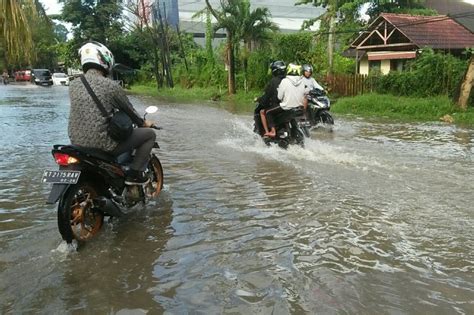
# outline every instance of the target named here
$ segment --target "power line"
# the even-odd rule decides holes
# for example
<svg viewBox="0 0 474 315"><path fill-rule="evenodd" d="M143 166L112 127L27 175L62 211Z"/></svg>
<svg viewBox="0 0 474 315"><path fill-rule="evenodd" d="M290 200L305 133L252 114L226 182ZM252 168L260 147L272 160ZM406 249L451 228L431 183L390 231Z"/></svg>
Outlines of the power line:
<svg viewBox="0 0 474 315"><path fill-rule="evenodd" d="M410 26L426 24L439 22L456 18L469 17L474 17L474 11L470 11L472 12L468 12L451 15L443 16L437 16L420 21L406 22L404 23L394 24L388 20L387 21L392 24L394 28L397 28ZM372 23L367 27L356 29L352 29L341 31L328 32L324 32L314 31L320 35L336 34L355 33L359 33L370 32L370 26L374 23Z"/></svg>

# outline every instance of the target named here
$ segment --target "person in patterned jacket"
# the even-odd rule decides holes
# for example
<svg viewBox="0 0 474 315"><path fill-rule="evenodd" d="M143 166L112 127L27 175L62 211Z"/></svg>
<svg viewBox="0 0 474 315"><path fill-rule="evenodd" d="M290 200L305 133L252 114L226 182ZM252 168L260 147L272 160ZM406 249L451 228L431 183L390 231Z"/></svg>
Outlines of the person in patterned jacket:
<svg viewBox="0 0 474 315"><path fill-rule="evenodd" d="M114 64L114 57L108 48L100 43L92 41L85 44L79 50L82 68L85 77L94 92L106 110L106 111L112 113L115 108L124 111L139 128L134 128L132 134L124 141L120 143L111 138L107 131L108 119L104 117L81 80L76 79L72 81L69 88L70 104L70 111L68 129L68 133L71 143L75 145L103 150L115 156L136 149L135 156L126 174L125 183L130 185L147 183L148 179L143 172L146 168L150 153L153 147L156 137L154 130L150 128L154 122L142 119L133 106L118 83L108 78Z"/></svg>

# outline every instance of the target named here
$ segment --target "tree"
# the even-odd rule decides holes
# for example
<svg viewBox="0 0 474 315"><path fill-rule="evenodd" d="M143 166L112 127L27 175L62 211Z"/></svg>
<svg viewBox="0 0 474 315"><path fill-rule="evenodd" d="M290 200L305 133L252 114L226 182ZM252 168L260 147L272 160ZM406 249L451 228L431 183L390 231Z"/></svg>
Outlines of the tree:
<svg viewBox="0 0 474 315"><path fill-rule="evenodd" d="M248 61L249 55L255 46L263 45L269 42L271 37L269 32L278 30L277 25L270 20L270 11L266 8L257 8L251 12L250 9L250 2L248 0L239 2L241 16L241 24L239 30L239 37L243 42L243 49L241 55L244 71L244 85L247 90L247 79Z"/></svg>
<svg viewBox="0 0 474 315"><path fill-rule="evenodd" d="M67 37L68 31L66 27L62 24L56 23L54 23L54 32L56 39L60 42L65 42L67 41Z"/></svg>
<svg viewBox="0 0 474 315"><path fill-rule="evenodd" d="M103 0L99 1L93 0L58 0L64 3L61 19L72 24L74 41L79 45L88 40L95 40L107 45L122 35L122 31L123 25L121 21L121 17L122 7L118 1L114 0Z"/></svg>
<svg viewBox="0 0 474 315"><path fill-rule="evenodd" d="M235 80L235 60L236 50L239 46L241 40L245 40L246 46L251 45L252 41L264 40L265 36L265 32L272 29L276 29L276 26L269 19L270 15L268 10L259 8L250 13L250 4L249 0L221 0L221 10L216 10L210 5L209 0L205 0L207 8L216 19L217 23L214 30L222 29L226 29L227 45L226 49L227 55L228 77L228 90L229 94L235 94L236 89Z"/></svg>
<svg viewBox="0 0 474 315"><path fill-rule="evenodd" d="M33 4L32 0L26 0L22 1L14 0L0 0L0 63L3 63L1 68L5 68L10 63L14 63L24 58L30 60L32 55L32 48L33 44L30 27L27 18L26 9L33 9Z"/></svg>

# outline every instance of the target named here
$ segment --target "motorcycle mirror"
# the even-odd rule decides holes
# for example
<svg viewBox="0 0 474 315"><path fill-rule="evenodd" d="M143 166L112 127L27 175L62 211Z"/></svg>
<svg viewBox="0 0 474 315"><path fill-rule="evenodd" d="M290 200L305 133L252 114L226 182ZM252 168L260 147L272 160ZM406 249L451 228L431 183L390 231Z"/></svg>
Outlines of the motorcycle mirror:
<svg viewBox="0 0 474 315"><path fill-rule="evenodd" d="M157 113L158 107L156 106L149 106L145 109L146 113L151 114L155 113L156 111Z"/></svg>

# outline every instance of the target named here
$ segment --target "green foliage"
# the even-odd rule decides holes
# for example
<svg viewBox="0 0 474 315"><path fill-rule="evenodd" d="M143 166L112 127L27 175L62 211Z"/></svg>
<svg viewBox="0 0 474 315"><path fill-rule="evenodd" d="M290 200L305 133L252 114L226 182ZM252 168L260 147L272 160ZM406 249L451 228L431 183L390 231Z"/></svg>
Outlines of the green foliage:
<svg viewBox="0 0 474 315"><path fill-rule="evenodd" d="M55 48L57 41L56 34L55 36L53 25L49 20L45 19L31 19L30 23L32 31L32 37L34 44L34 61L31 65L35 68L41 68L54 69L57 64L57 52Z"/></svg>
<svg viewBox="0 0 474 315"><path fill-rule="evenodd" d="M55 36L56 39L60 42L66 42L67 38L68 31L67 28L63 25L58 23L54 23L54 27L53 28Z"/></svg>
<svg viewBox="0 0 474 315"><path fill-rule="evenodd" d="M270 78L269 68L269 64L272 62L271 57L266 50L258 50L250 53L248 60L248 68L252 70L249 71L247 76L248 84L248 89L260 89L266 85Z"/></svg>
<svg viewBox="0 0 474 315"><path fill-rule="evenodd" d="M309 59L305 60L304 59L304 63L308 63L313 65L315 75L319 75L326 74L329 69L327 54L327 42L320 40L315 44L313 49L309 52ZM338 50L333 57L333 72L341 74L349 74L355 72L355 58L347 58L342 55L342 51Z"/></svg>
<svg viewBox="0 0 474 315"><path fill-rule="evenodd" d="M90 40L95 40L107 45L122 34L122 24L121 19L122 8L119 1L109 0L96 1L94 0L63 0L64 4L62 14L62 19L72 24L74 29L74 38L76 42L81 43Z"/></svg>
<svg viewBox="0 0 474 315"><path fill-rule="evenodd" d="M422 52L418 58L409 65L410 70L402 72L391 71L388 75L378 76L375 81L375 89L380 93L390 93L396 95L420 96L453 95L458 87L467 66L467 61L455 57L449 54L436 53L428 49Z"/></svg>
<svg viewBox="0 0 474 315"><path fill-rule="evenodd" d="M286 34L276 34L274 37L273 54L276 60L284 60L288 62L292 62L301 63L306 60L310 60L310 51L312 47L313 34L311 32L301 31L301 32Z"/></svg>
<svg viewBox="0 0 474 315"><path fill-rule="evenodd" d="M382 13L387 13L406 14L417 15L432 16L437 14L436 10L429 9L424 6L425 0L415 0L407 1L409 0L401 1L394 1L384 0L386 1L373 2L367 11L367 13L370 17L371 21L377 17Z"/></svg>
<svg viewBox="0 0 474 315"><path fill-rule="evenodd" d="M32 39L30 25L29 26L30 17L37 13L36 12L31 1L23 0L0 0L0 6L1 10L0 15L0 48L2 65L6 67L14 63L23 63L32 59ZM3 71L3 66L0 70Z"/></svg>

